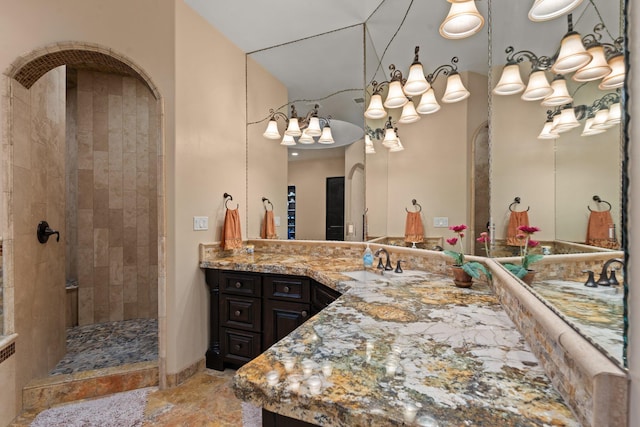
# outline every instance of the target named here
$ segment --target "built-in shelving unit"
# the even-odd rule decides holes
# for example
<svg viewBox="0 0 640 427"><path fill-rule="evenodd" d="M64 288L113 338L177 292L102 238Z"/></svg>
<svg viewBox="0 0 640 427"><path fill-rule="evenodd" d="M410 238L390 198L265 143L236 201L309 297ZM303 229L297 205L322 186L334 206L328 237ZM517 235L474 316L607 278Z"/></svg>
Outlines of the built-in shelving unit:
<svg viewBox="0 0 640 427"><path fill-rule="evenodd" d="M296 191L295 186L288 186L287 195L287 239L295 239L296 216Z"/></svg>

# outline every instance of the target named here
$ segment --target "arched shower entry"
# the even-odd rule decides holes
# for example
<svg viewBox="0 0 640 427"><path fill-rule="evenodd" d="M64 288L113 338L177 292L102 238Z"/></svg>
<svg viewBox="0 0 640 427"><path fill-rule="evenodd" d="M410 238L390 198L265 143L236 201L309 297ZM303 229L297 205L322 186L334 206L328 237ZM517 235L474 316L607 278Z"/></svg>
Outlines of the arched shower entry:
<svg viewBox="0 0 640 427"><path fill-rule="evenodd" d="M165 234L162 202L163 150L161 96L149 76L131 60L102 46L73 42L45 46L17 59L5 73L6 102L2 104L5 134L3 138L3 238L5 334L17 333L27 355L18 362L27 368L17 372L29 372L24 381L46 374L65 353L66 283L78 283L77 322L82 325L142 318L164 320L164 311L158 304L158 284L164 276L161 243ZM37 222L44 220L61 234L59 243L52 239L41 245L35 237Z"/></svg>

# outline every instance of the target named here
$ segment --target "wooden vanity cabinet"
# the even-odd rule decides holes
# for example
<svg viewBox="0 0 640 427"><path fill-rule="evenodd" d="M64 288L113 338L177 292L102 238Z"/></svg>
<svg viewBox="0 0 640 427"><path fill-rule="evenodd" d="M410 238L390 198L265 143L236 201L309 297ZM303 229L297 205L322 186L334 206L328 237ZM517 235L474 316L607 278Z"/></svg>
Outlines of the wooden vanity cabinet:
<svg viewBox="0 0 640 427"><path fill-rule="evenodd" d="M227 366L240 367L257 356L276 342L283 338L311 317L338 298L341 294L307 277L209 269L205 269L205 277L210 293L210 310L209 319L210 327L209 346L206 353L206 366L211 369L222 370Z"/></svg>

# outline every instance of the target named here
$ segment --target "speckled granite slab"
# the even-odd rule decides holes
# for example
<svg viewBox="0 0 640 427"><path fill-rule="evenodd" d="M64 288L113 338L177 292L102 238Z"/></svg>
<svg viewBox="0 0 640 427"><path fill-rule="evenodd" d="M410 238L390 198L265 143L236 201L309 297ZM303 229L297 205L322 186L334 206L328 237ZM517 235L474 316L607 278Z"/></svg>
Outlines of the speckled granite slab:
<svg viewBox="0 0 640 427"><path fill-rule="evenodd" d="M334 280L331 284L345 295L237 372L234 381L236 395L244 400L278 413L313 423L330 426L388 426L405 424L451 426L575 426L579 424L553 387L539 364L487 285L477 283L470 289L456 288L449 277L418 271L408 271L401 275L369 276L358 282L334 271L326 274ZM313 372L321 381L320 391L312 394L304 378L298 391L292 391L283 364L284 357L293 357L296 362L293 373L303 375L302 360L312 360ZM279 381L273 386L267 384L266 374L270 371L278 371ZM327 378L319 368L324 362L332 363L333 371ZM265 262L246 266L255 271L269 271ZM409 404L418 408L415 416L405 412ZM226 269L244 268L227 259ZM224 267L216 261L208 266Z"/></svg>

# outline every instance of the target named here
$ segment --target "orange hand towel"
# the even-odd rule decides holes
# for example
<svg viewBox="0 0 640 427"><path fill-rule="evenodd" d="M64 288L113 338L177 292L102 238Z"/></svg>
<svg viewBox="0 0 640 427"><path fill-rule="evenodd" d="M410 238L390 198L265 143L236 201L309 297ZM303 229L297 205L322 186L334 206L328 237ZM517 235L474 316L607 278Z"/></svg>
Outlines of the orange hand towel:
<svg viewBox="0 0 640 427"><path fill-rule="evenodd" d="M419 243L424 241L424 229L422 221L420 212L411 211L413 212L407 212L406 222L405 229L405 242L414 243Z"/></svg>
<svg viewBox="0 0 640 427"><path fill-rule="evenodd" d="M522 234L518 229L518 227L523 226L529 226L528 211L511 211L508 225L507 234L507 245L512 246L523 246L526 240L527 239L519 239L516 237L518 234Z"/></svg>
<svg viewBox="0 0 640 427"><path fill-rule="evenodd" d="M610 211L591 211L589 217L586 242L589 245L613 249L619 248L619 244L617 241L616 236L609 236L609 227L613 222Z"/></svg>
<svg viewBox="0 0 640 427"><path fill-rule="evenodd" d="M261 231L261 238L266 239L276 239L277 237L275 226L274 216L273 211L266 210L264 219L262 224Z"/></svg>
<svg viewBox="0 0 640 427"><path fill-rule="evenodd" d="M221 243L222 249L227 250L242 248L242 243L240 218L238 209L227 209L226 212L222 232Z"/></svg>

